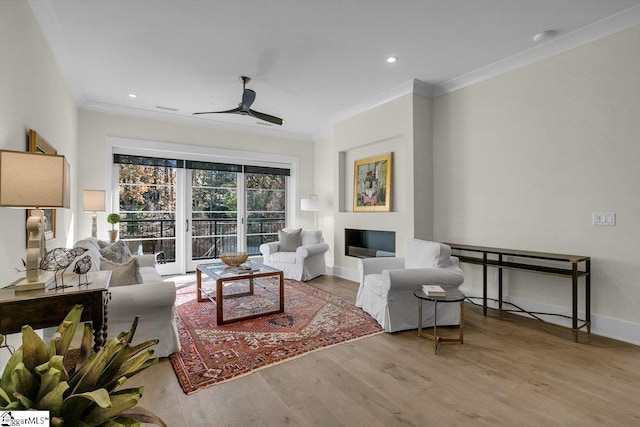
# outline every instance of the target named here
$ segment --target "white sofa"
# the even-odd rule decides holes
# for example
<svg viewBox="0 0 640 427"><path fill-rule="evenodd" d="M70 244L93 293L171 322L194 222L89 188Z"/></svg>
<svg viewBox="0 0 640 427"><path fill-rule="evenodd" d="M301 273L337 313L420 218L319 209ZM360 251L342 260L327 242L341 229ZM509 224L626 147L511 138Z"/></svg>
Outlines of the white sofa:
<svg viewBox="0 0 640 427"><path fill-rule="evenodd" d="M285 228L279 232L280 241L262 244L259 249L263 256L263 263L283 271L284 277L289 279L307 281L326 273L325 254L329 250L329 245L323 241L321 230L313 230L291 229Z"/></svg>
<svg viewBox="0 0 640 427"><path fill-rule="evenodd" d="M416 239L409 239L404 244L402 257L362 258L359 263L360 283L356 299L356 305L372 316L388 332L392 332L418 328L418 299L414 295L414 290L420 289L422 285L438 285L445 289L456 289L464 282L464 274L460 267L458 258L451 255L451 248L445 244ZM459 325L459 304L439 304L437 325ZM426 327L434 325L434 302L424 301L422 325Z"/></svg>
<svg viewBox="0 0 640 427"><path fill-rule="evenodd" d="M134 256L138 266L136 274L137 283L125 285L118 285L113 279L116 274L116 270L112 273L112 282L109 288L111 299L108 304L107 328L109 336L114 336L123 331L129 331L135 316L140 317L134 337L134 344L157 338L159 342L153 349L156 356L165 357L181 349L174 317L175 309L176 290L174 282L164 281L155 268L155 256L151 254ZM92 266L90 271L98 271L101 265L111 267L106 269L114 269L102 260L101 247L105 243L99 242L96 238L91 237L79 241L73 246L88 249L79 259L87 255L91 256ZM72 271L73 265L67 270Z"/></svg>

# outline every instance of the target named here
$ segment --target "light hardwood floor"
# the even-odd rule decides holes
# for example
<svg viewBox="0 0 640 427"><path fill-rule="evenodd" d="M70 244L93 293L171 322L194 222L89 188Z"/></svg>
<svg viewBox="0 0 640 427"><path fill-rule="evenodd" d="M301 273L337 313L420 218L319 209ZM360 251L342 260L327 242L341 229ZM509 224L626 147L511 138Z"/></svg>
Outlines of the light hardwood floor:
<svg viewBox="0 0 640 427"><path fill-rule="evenodd" d="M466 303L465 344L443 344L435 356L432 341L418 337L416 331L377 335L314 352L301 357L201 391L188 396L182 392L167 358L126 383L146 386L141 405L162 417L169 426L528 426L640 426L640 347L592 335L580 334L580 343L574 343L570 331L511 315L483 317L481 309ZM355 302L357 283L330 276L323 276L307 283Z"/></svg>

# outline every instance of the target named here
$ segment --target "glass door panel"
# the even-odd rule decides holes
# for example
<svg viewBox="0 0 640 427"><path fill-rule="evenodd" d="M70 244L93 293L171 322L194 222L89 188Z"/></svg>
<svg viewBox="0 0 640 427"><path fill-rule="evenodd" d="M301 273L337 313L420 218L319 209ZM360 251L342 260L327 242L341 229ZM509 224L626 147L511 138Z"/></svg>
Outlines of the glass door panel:
<svg viewBox="0 0 640 427"><path fill-rule="evenodd" d="M172 167L125 164L121 164L119 172L119 213L121 217L119 239L125 242L133 254L152 254L157 255L158 260L163 263L176 263L176 217L177 179L176 168Z"/></svg>
<svg viewBox="0 0 640 427"><path fill-rule="evenodd" d="M246 213L247 222L246 227L246 251L251 255L260 255L260 244L278 240L277 231L285 227L286 200L286 176L274 174L252 173L245 173Z"/></svg>
<svg viewBox="0 0 640 427"><path fill-rule="evenodd" d="M187 233L190 243L191 253L187 263L187 270L192 271L198 263L218 258L221 253L228 252L234 252L238 250L238 208L237 193L238 173L212 170L191 169L191 210L190 217L191 223Z"/></svg>

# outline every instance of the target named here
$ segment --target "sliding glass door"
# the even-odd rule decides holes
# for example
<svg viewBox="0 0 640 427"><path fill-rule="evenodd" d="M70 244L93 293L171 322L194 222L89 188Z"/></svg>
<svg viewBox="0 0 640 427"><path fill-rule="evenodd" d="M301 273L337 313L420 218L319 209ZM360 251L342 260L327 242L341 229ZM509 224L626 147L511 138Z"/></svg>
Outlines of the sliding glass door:
<svg viewBox="0 0 640 427"><path fill-rule="evenodd" d="M285 227L287 212L287 184L290 170L255 166L141 157L137 156L114 155L114 160L118 165L118 205L121 218L120 228L120 239L126 242L134 254L156 254L158 261L165 264L159 268L162 274L175 274L195 270L197 264L217 260L222 253L228 252L247 251L251 256L260 255L259 248L262 243L278 240L277 231Z"/></svg>

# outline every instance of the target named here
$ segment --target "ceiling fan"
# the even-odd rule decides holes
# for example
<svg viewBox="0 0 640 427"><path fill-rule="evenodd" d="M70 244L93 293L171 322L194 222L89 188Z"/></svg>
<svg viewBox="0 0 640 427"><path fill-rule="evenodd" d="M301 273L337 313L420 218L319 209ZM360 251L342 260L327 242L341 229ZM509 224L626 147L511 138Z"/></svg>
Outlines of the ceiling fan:
<svg viewBox="0 0 640 427"><path fill-rule="evenodd" d="M241 104L240 102L237 108L223 111L205 112L199 112L193 113L193 115L206 114L217 114L228 113L246 115L260 119L274 124L281 125L284 123L283 119L270 115L253 110L250 108L254 101L256 96L255 91L246 88L246 85L251 79L245 76L241 76L241 80L243 81L243 91Z"/></svg>

